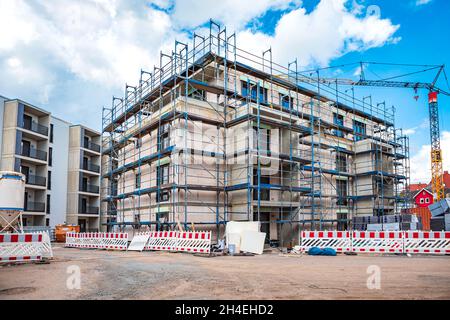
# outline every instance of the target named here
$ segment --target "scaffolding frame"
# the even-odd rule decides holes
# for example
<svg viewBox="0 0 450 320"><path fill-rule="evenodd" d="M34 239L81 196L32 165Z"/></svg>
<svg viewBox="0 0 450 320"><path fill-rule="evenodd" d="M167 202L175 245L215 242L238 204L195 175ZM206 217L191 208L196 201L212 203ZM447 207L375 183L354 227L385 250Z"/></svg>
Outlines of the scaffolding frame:
<svg viewBox="0 0 450 320"><path fill-rule="evenodd" d="M408 208L406 193L409 182L409 140L394 124L395 109L386 107L385 103L373 104L370 97L356 99L353 86L351 94L340 89L337 81L333 84L322 82L319 73L299 76L297 59L286 67L273 62L271 48L259 56L237 48L235 33L228 36L226 28L211 20L208 36L192 35L193 47L176 40L172 54L160 53L160 62L151 73L142 69L138 86L125 86L124 98L113 97L111 108L103 108L102 121L103 148L102 155L102 208L108 226L123 229L127 226L174 229L179 222L187 229L197 225L216 229L218 239L222 228L229 220L260 221L264 229L277 234L286 234L289 243L297 239L300 230L346 229L351 227L352 216L359 214L371 214L362 207L377 208L379 214L399 213L400 207ZM276 174L267 174L267 163L278 165ZM199 157L209 160L211 164L190 164ZM208 151L197 147L200 141L212 150ZM195 215L205 216L208 211L211 218L198 220ZM243 134L237 137L233 132L238 130ZM361 149L362 143L371 147ZM272 134L279 143L273 143ZM272 194L278 201L271 200ZM201 200L200 195L209 200Z"/></svg>

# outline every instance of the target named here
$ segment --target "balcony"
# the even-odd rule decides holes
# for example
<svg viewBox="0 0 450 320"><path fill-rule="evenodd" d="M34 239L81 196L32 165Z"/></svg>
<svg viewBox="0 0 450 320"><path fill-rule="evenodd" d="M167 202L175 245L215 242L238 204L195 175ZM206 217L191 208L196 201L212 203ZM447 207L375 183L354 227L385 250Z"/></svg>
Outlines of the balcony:
<svg viewBox="0 0 450 320"><path fill-rule="evenodd" d="M24 211L27 212L40 212L44 213L45 211L45 203L39 202L27 202L25 205Z"/></svg>
<svg viewBox="0 0 450 320"><path fill-rule="evenodd" d="M80 191L83 192L99 194L99 186L95 185L87 184L89 185L81 185L80 187Z"/></svg>
<svg viewBox="0 0 450 320"><path fill-rule="evenodd" d="M92 207L88 206L83 208L83 207L79 209L79 214L85 214L98 215L99 213L99 207Z"/></svg>
<svg viewBox="0 0 450 320"><path fill-rule="evenodd" d="M33 175L27 175L26 178L26 184L30 185L46 187L47 186L46 181L46 177L44 177Z"/></svg>
<svg viewBox="0 0 450 320"><path fill-rule="evenodd" d="M23 122L22 124L22 128L45 136L48 136L49 129L45 126L40 124L33 121L31 122Z"/></svg>
<svg viewBox="0 0 450 320"><path fill-rule="evenodd" d="M47 161L47 152L41 150L30 148L32 149L22 149L20 153L20 155L31 158L43 161Z"/></svg>
<svg viewBox="0 0 450 320"><path fill-rule="evenodd" d="M100 153L100 149L101 149L100 145L90 142L84 142L83 146L84 148L95 152Z"/></svg>
<svg viewBox="0 0 450 320"><path fill-rule="evenodd" d="M96 165L91 162L84 162L82 165L82 169L88 171L96 173L100 173L100 166Z"/></svg>

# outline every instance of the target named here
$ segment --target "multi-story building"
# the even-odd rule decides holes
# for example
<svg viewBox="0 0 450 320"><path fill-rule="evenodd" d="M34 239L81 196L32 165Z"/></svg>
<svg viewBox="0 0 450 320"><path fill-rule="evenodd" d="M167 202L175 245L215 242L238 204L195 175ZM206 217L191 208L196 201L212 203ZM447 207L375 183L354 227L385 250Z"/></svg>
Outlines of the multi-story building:
<svg viewBox="0 0 450 320"><path fill-rule="evenodd" d="M82 126L72 126L70 123L52 116L51 113L19 99L9 99L1 97L0 102L0 125L1 157L0 170L20 172L26 176L25 196L23 220L24 226L32 227L41 226L48 226L53 227L58 224L66 223L83 224L83 219L76 220L73 215L67 215L74 208L68 205L73 195L72 183L68 183L68 177L72 172L68 168L76 168L79 164L84 152L97 157L97 163L100 164L98 144L100 135L93 130L83 129L80 139L88 138L97 141L96 147L92 147L89 143L80 147L78 160L68 156L74 147L76 138L71 136L73 131ZM88 225L90 229L99 229L98 218ZM99 193L97 189L97 202L89 198L95 195L87 194L90 204L98 204ZM100 169L96 168L97 182ZM80 203L85 203L81 196ZM92 149L84 149L86 145ZM84 208L82 204L80 213ZM76 206L73 210L79 210ZM99 217L99 211L95 215ZM81 182L80 187L84 186Z"/></svg>
<svg viewBox="0 0 450 320"><path fill-rule="evenodd" d="M80 225L82 230L98 230L100 222L100 168L101 134L83 126L77 125L70 127L69 142L69 162L67 216L68 223Z"/></svg>
<svg viewBox="0 0 450 320"><path fill-rule="evenodd" d="M394 110L383 104L374 104L368 99L359 100L333 86L311 78L299 78L292 63L286 69L266 57L259 57L239 49L211 31L210 36L198 41L192 51L177 43L173 55L163 55L163 65L156 67L153 73L142 72L138 88L127 86L124 99L114 98L112 107L103 111L102 205L108 224L122 229L148 227L153 229L174 228L179 222L187 228L213 229L219 237L227 220L259 221L269 240L285 243L296 242L301 229L349 229L353 217L360 215L385 215L398 213L406 200L400 196L408 183L409 159L408 139L394 126Z"/></svg>

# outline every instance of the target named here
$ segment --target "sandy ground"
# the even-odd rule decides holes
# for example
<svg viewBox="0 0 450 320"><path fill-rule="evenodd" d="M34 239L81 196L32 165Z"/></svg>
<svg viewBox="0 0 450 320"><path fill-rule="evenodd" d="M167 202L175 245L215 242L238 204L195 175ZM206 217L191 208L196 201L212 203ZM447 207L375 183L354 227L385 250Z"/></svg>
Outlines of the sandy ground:
<svg viewBox="0 0 450 320"><path fill-rule="evenodd" d="M32 264L0 267L0 300L9 299L221 299L239 300L244 299L450 299L450 257L422 256L409 257L403 256L382 256L366 255L352 256L338 255L337 257L285 256L275 253L249 257L221 257L207 258L178 253L136 252L115 252L69 249L56 244L54 248L55 259L49 264L40 265ZM81 289L67 289L68 270L72 266L78 266L80 271ZM367 282L369 276L368 269L371 265L380 270L380 289L368 289Z"/></svg>

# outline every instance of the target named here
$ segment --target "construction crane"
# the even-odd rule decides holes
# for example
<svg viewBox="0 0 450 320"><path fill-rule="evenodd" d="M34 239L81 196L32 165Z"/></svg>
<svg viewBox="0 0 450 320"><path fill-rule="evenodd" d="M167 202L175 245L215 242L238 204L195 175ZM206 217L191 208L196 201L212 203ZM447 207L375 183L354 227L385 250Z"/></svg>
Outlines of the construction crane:
<svg viewBox="0 0 450 320"><path fill-rule="evenodd" d="M450 97L449 92L439 88L436 85L441 75L444 75L449 87L444 65L421 65L399 64L372 62L359 62L359 67L360 79L357 81L346 79L333 79L321 78L315 79L304 75L307 72L314 71L318 74L320 70L335 68L339 68L346 65L338 66L300 72L296 76L298 81L311 84L318 81L323 84L336 84L354 86L381 87L398 88L407 88L414 89L416 93L420 89L425 89L429 91L428 97L431 143L431 160L432 182L432 189L436 200L439 201L445 198L444 184L443 179L443 159L440 138L438 98L439 93ZM365 67L370 64L396 66L425 67L425 69L385 79L377 80L368 80L365 76ZM426 72L436 70L438 71L431 83L421 82L414 82L396 81L394 79ZM355 63L347 65L355 65Z"/></svg>

